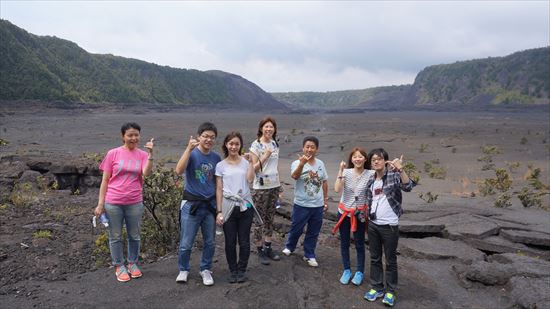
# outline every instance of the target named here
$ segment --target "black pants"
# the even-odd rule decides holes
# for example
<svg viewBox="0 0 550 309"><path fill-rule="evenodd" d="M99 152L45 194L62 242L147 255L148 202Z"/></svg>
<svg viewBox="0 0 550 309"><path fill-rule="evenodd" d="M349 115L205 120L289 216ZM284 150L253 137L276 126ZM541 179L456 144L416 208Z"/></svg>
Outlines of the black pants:
<svg viewBox="0 0 550 309"><path fill-rule="evenodd" d="M254 212L252 208L250 208L244 212L241 212L239 208L235 208L229 218L224 224L223 227L225 239L225 253L229 268L232 273L239 272L244 272L246 271L250 253L250 233ZM236 249L237 239L239 244L239 259L237 263L237 251Z"/></svg>
<svg viewBox="0 0 550 309"><path fill-rule="evenodd" d="M394 293L397 288L398 280L397 256L396 254L399 236L399 230L398 226L382 225L377 225L369 221L368 226L369 249L371 258L370 269L370 281L373 289L380 291L386 291ZM384 253L386 262L386 267L385 276L387 290L384 286L384 276L382 262L382 248Z"/></svg>

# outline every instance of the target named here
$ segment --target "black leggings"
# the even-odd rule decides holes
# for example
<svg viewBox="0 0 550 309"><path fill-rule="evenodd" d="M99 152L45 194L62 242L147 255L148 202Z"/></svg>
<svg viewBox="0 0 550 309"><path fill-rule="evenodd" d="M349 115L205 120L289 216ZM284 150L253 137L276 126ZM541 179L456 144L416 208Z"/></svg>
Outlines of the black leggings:
<svg viewBox="0 0 550 309"><path fill-rule="evenodd" d="M229 218L223 225L225 240L225 253L229 268L232 273L237 272L246 272L248 261L250 254L250 233L254 212L252 208L247 209L245 212L241 212L237 206L232 212ZM237 263L237 249L236 251L237 238L239 245L239 259Z"/></svg>

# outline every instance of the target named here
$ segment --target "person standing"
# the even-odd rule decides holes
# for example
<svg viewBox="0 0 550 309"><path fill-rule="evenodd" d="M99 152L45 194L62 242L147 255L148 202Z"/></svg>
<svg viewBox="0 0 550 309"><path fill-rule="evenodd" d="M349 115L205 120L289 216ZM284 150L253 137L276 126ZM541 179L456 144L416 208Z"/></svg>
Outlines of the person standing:
<svg viewBox="0 0 550 309"><path fill-rule="evenodd" d="M254 203L263 220L264 224L255 228L254 233L260 263L264 265L270 265L270 260L279 261L280 257L272 248L272 243L273 225L276 208L276 203L279 197L281 190L278 167L279 151L279 145L277 141L277 125L274 119L270 117L266 117L259 122L257 135L257 139L253 142L250 148L255 175L253 186L254 191L253 195Z"/></svg>
<svg viewBox="0 0 550 309"><path fill-rule="evenodd" d="M214 174L216 164L221 161L220 156L212 150L217 136L217 128L211 122L205 122L199 126L197 132L198 138L191 136L187 146L176 166L175 172L179 175L185 173L185 186L180 209L180 240L178 261L179 273L175 282L187 282L190 268L190 258L193 244L199 228L202 233L204 244L200 267L200 273L204 285L209 286L215 284L212 275L212 262L215 250L216 185Z"/></svg>
<svg viewBox="0 0 550 309"><path fill-rule="evenodd" d="M367 203L369 207L369 219L368 230L371 261L370 266L370 277L371 289L364 295L365 299L372 302L383 296L382 302L388 306L394 306L396 298L396 291L398 282L397 249L399 234L399 217L403 214L402 203L402 191L410 192L416 183L410 179L402 167L402 157L388 162L388 153L382 148L371 150L367 157L368 167L376 172L367 181ZM384 252L386 263L385 277L382 264L382 252ZM384 286L384 276L386 284Z"/></svg>
<svg viewBox="0 0 550 309"><path fill-rule="evenodd" d="M253 219L255 215L259 220L261 225L261 219L252 202L249 184L254 178L254 172L253 167L248 160L251 155L246 153L244 157L240 155L243 147L242 135L238 132L231 132L225 137L222 148L224 153L224 159L216 165L215 176L216 174L216 187L217 209L216 223L223 226L225 241L225 253L230 272L229 282L233 283L237 282L241 283L247 280L246 272L250 253L250 233ZM237 240L239 244L239 252L237 260Z"/></svg>
<svg viewBox="0 0 550 309"><path fill-rule="evenodd" d="M340 164L338 174L334 186L335 193L343 192L338 207L338 221L332 231L334 233L339 229L341 254L344 270L340 280L341 284L349 284L350 280L355 285L361 285L364 275L365 253L365 234L367 225L366 214L367 207L366 196L367 181L374 172L366 169L367 165L367 153L361 148L354 148L349 155L347 164L343 160ZM349 249L351 240L350 233L353 233L357 257L357 270L352 278ZM352 167L346 169L346 166Z"/></svg>
<svg viewBox="0 0 550 309"><path fill-rule="evenodd" d="M133 278L141 277L142 273L137 264L140 250L140 224L144 209L143 200L143 178L151 173L153 166L153 153L154 141L153 137L145 146L147 152L139 149L141 127L136 123L131 122L122 125L121 130L123 146L109 150L99 167L103 172L102 180L99 192L98 204L94 211L95 216L99 217L104 211L109 221L108 231L109 237L109 246L113 265L115 266L115 274L118 281L126 282ZM124 223L128 237L127 266L125 265L122 238L122 229Z"/></svg>
<svg viewBox="0 0 550 309"><path fill-rule="evenodd" d="M328 209L328 186L327 182L328 176L324 163L315 157L319 146L319 140L313 136L306 136L303 141L303 153L299 158L291 164L291 177L296 180L293 209L291 218L292 222L283 253L287 256L291 255L294 251L305 226L307 226L304 242L304 260L312 267L318 267L318 263L316 259L315 250L319 234L322 226L323 212Z"/></svg>

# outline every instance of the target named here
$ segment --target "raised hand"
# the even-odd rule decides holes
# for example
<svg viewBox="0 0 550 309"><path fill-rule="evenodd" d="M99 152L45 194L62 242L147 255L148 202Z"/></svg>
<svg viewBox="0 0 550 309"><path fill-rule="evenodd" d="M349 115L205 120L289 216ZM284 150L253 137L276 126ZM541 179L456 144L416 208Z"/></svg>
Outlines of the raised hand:
<svg viewBox="0 0 550 309"><path fill-rule="evenodd" d="M190 136L190 137L187 148L190 150L191 150L198 146L199 144L199 143L198 139L197 139L192 136Z"/></svg>
<svg viewBox="0 0 550 309"><path fill-rule="evenodd" d="M311 156L306 156L305 154L303 155L299 155L298 154L300 163L304 164L308 162L311 158Z"/></svg>
<svg viewBox="0 0 550 309"><path fill-rule="evenodd" d="M396 158L390 162L389 163L393 170L397 171L401 171L403 166L402 165L403 159L403 155L401 155L400 158Z"/></svg>
<svg viewBox="0 0 550 309"><path fill-rule="evenodd" d="M341 161L339 165L339 170L342 172L347 166L347 165L345 161Z"/></svg>
<svg viewBox="0 0 550 309"><path fill-rule="evenodd" d="M145 147L151 155L153 153L154 143L154 138L150 138L152 139L150 141L146 143L144 147Z"/></svg>
<svg viewBox="0 0 550 309"><path fill-rule="evenodd" d="M248 161L248 162L252 163L252 158L253 154L249 152L242 154L242 157Z"/></svg>

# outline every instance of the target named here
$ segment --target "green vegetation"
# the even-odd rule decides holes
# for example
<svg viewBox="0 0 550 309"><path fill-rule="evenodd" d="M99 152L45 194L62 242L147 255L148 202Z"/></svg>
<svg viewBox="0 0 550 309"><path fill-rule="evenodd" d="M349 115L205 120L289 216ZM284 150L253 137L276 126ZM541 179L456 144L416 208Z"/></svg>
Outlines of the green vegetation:
<svg viewBox="0 0 550 309"><path fill-rule="evenodd" d="M425 193L420 193L418 194L419 198L423 200L427 203L431 203L435 202L438 198L438 195L436 194L431 194L433 193L429 191L424 194Z"/></svg>
<svg viewBox="0 0 550 309"><path fill-rule="evenodd" d="M493 155L500 154L502 153L499 147L495 145L485 145L480 147L483 154L488 155Z"/></svg>
<svg viewBox="0 0 550 309"><path fill-rule="evenodd" d="M512 205L510 201L511 197L510 194L506 193L504 193L498 197L494 204L494 207L501 208L507 208L511 206Z"/></svg>
<svg viewBox="0 0 550 309"><path fill-rule="evenodd" d="M420 183L420 176L416 166L411 161L407 161L403 164L402 168L407 174L411 180L412 179L416 184Z"/></svg>
<svg viewBox="0 0 550 309"><path fill-rule="evenodd" d="M446 169L440 166L438 166L439 162L439 159L435 159L425 162L424 163L424 171L428 174L430 178L437 179L445 179L446 177L446 173L447 173Z"/></svg>
<svg viewBox="0 0 550 309"><path fill-rule="evenodd" d="M482 196L493 195L495 194L497 190L504 193L510 189L512 185L512 180L508 172L504 169L500 168L495 170L496 178L490 178L486 179L481 183L479 185L479 191Z"/></svg>
<svg viewBox="0 0 550 309"><path fill-rule="evenodd" d="M41 238L52 239L52 232L49 230L37 230L32 234L33 238Z"/></svg>
<svg viewBox="0 0 550 309"><path fill-rule="evenodd" d="M420 153L425 153L427 150L429 146L429 144L427 144L421 143L419 150Z"/></svg>
<svg viewBox="0 0 550 309"><path fill-rule="evenodd" d="M91 152L85 152L80 155L81 158L88 159L98 163L101 163L105 155L105 154L98 152L97 153Z"/></svg>
<svg viewBox="0 0 550 309"><path fill-rule="evenodd" d="M236 104L244 106L264 106L274 108L286 108L282 105L258 87L239 76L219 71L210 71L204 72L196 70L180 69L157 65L134 59L125 58L112 55L90 54L72 42L54 37L33 35L5 20L0 20L0 36L2 40L0 47L0 100L34 100L64 102L79 102L103 104L108 102L122 104L148 103L213 106L230 106Z"/></svg>
<svg viewBox="0 0 550 309"><path fill-rule="evenodd" d="M3 146L7 146L9 143L9 141L4 139L0 138L0 147Z"/></svg>

